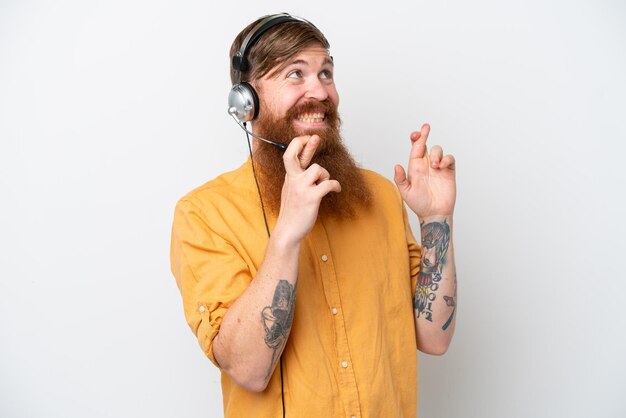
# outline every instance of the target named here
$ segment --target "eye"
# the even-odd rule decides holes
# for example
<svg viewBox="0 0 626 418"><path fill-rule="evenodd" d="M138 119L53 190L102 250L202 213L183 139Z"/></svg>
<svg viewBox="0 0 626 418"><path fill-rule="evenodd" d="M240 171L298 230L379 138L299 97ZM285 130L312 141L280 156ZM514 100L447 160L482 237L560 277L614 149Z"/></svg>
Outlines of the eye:
<svg viewBox="0 0 626 418"><path fill-rule="evenodd" d="M287 77L290 78L302 78L303 76L302 72L299 70L295 70L291 72L290 72Z"/></svg>
<svg viewBox="0 0 626 418"><path fill-rule="evenodd" d="M324 70L320 72L320 78L330 80L334 79L333 78L333 74L331 70Z"/></svg>

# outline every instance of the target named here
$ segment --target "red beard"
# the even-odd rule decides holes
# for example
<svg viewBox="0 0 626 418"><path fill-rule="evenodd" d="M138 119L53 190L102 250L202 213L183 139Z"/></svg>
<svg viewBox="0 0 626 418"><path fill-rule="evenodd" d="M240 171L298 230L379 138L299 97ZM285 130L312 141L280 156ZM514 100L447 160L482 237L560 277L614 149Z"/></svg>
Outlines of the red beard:
<svg viewBox="0 0 626 418"><path fill-rule="evenodd" d="M318 216L329 216L338 219L348 218L354 216L356 207L368 207L371 199L370 191L359 169L343 143L340 133L340 118L334 105L328 100L322 101L311 101L290 109L284 118L276 118L266 109L262 108L259 117L254 123L255 133L264 138L288 145L296 136L317 134L320 138L320 143L311 162L318 164L329 172L331 179L338 180L343 190L338 193L331 192L322 199ZM257 140L254 158L259 174L259 182L264 203L275 215L279 214L282 188L286 172L282 161L283 151L272 145ZM317 113L325 113L326 127L300 132L294 128L293 123L297 116L303 113Z"/></svg>

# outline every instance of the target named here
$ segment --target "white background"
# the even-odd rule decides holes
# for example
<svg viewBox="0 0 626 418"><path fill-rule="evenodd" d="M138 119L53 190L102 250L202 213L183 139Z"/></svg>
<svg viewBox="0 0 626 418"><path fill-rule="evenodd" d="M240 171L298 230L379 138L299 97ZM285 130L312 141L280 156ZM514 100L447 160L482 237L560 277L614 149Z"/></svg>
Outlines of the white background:
<svg viewBox="0 0 626 418"><path fill-rule="evenodd" d="M308 18L328 36L334 57L346 141L359 162L391 179L394 163L405 163L409 147L408 133L427 121L432 124L431 143L440 143L458 159L458 197L455 226L460 301L456 334L447 356L420 356L420 417L626 417L625 374L626 331L624 253L626 102L626 6L623 1L388 1L371 6L361 2L225 2L160 0L58 1L0 0L0 417L221 417L219 374L203 355L184 320L179 293L169 269L169 237L174 204L186 192L226 170L238 167L248 155L243 133L226 114L229 43L244 26L263 14L286 11Z"/></svg>

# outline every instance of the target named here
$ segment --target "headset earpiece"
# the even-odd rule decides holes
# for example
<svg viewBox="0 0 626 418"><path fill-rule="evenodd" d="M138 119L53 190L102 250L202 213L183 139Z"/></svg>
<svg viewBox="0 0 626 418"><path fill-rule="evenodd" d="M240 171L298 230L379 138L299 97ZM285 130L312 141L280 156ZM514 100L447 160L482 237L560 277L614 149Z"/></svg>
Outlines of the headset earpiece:
<svg viewBox="0 0 626 418"><path fill-rule="evenodd" d="M242 123L250 121L256 118L259 112L259 99L253 87L248 82L241 82L236 84L232 87L228 97L228 112L235 117Z"/></svg>

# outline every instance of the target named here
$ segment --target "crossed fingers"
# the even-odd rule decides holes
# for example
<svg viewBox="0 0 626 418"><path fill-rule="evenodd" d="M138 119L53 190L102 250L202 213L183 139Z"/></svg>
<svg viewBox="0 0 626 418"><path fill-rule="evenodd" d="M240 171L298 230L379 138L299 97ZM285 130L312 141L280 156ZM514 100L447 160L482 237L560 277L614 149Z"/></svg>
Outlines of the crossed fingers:
<svg viewBox="0 0 626 418"><path fill-rule="evenodd" d="M411 133L411 140L413 144L411 149L410 158L410 162L415 159L428 158L429 164L431 168L436 169L454 168L455 160L452 155L443 155L443 150L441 146L438 145L432 146L429 153L426 144L430 131L430 124L423 124L421 131L416 131Z"/></svg>

